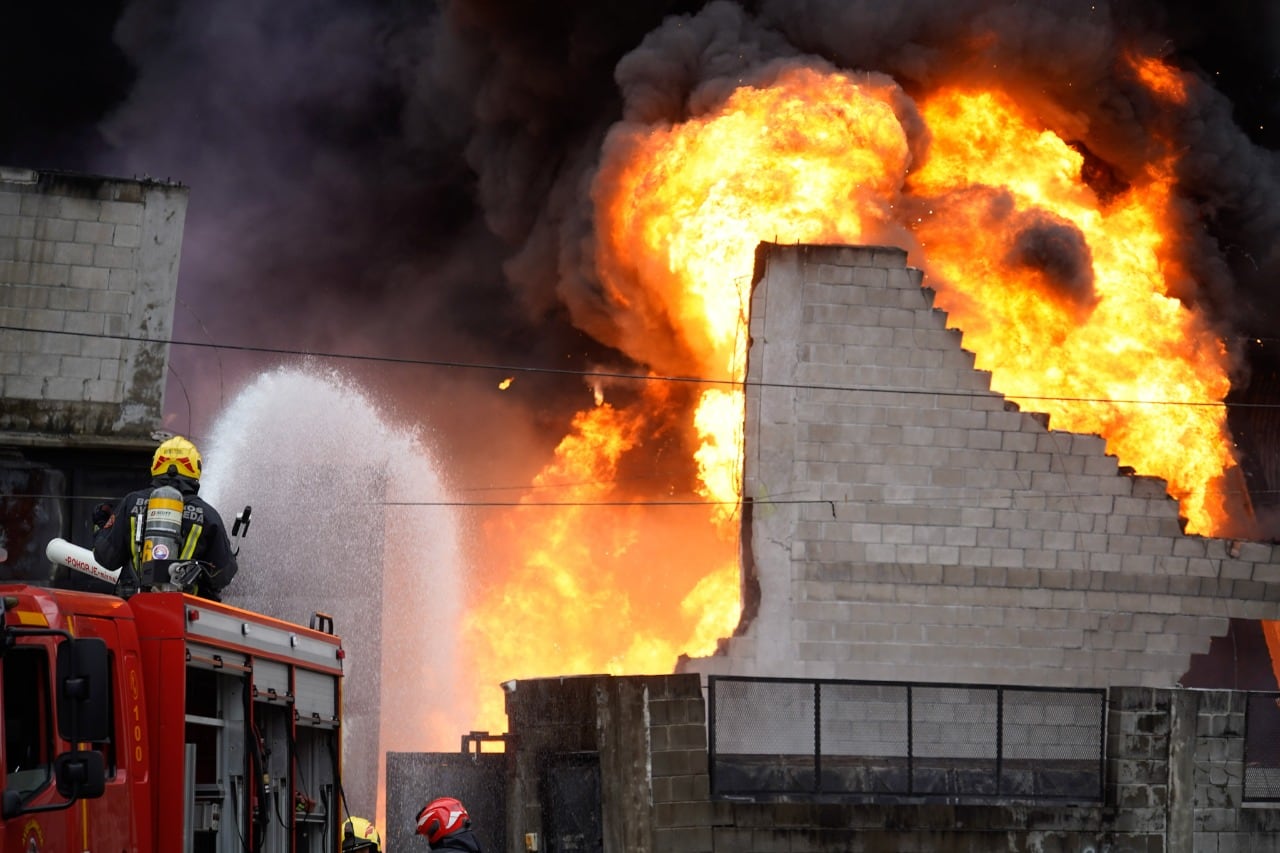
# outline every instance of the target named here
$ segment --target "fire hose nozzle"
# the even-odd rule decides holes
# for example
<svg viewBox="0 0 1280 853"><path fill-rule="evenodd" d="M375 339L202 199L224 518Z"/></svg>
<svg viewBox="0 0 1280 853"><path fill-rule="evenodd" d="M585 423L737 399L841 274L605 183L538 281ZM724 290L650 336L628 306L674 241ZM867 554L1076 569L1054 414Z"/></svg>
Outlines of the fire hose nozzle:
<svg viewBox="0 0 1280 853"><path fill-rule="evenodd" d="M231 535L233 537L246 535L249 527L251 518L251 505L246 505L242 511L236 515L232 528Z"/></svg>

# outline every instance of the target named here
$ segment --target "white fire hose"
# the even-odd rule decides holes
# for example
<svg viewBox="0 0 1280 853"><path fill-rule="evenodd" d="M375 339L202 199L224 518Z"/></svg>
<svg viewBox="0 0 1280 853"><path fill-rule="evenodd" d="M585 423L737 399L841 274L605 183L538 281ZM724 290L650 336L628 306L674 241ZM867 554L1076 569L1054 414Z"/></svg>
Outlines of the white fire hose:
<svg viewBox="0 0 1280 853"><path fill-rule="evenodd" d="M46 556L51 561L86 574L99 580L114 584L118 579L121 569L108 570L98 564L91 551L60 538L53 538L46 547Z"/></svg>

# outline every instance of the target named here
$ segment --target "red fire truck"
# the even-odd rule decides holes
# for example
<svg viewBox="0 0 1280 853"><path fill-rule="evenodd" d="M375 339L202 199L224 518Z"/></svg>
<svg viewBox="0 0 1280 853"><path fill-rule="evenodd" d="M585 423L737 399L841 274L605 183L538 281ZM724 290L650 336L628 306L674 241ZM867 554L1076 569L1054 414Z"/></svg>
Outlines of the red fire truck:
<svg viewBox="0 0 1280 853"><path fill-rule="evenodd" d="M176 591L140 593L129 598L25 585L0 585L0 688L3 700L3 758L6 774L0 813L0 853L51 851L139 851L143 853L334 853L341 845L341 684L344 650L329 617L316 613L306 627Z"/></svg>

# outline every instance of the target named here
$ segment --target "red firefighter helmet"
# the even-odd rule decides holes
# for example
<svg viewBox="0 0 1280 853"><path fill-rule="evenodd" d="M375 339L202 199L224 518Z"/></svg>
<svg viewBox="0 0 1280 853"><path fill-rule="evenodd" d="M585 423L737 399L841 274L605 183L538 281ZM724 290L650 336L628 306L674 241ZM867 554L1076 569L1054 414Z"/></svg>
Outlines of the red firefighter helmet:
<svg viewBox="0 0 1280 853"><path fill-rule="evenodd" d="M434 845L447 836L470 827L470 819L467 810L459 800L451 797L442 797L433 800L423 807L417 815L417 834L427 837L429 844Z"/></svg>

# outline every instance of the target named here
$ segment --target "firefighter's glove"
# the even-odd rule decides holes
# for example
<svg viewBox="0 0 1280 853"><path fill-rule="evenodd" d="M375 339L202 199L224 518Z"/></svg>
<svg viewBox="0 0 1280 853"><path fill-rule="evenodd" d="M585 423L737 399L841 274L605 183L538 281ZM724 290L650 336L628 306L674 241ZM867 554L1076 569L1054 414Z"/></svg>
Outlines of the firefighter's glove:
<svg viewBox="0 0 1280 853"><path fill-rule="evenodd" d="M93 528L95 533L106 527L110 526L113 520L113 507L109 504L105 503L101 503L94 509L91 517Z"/></svg>

